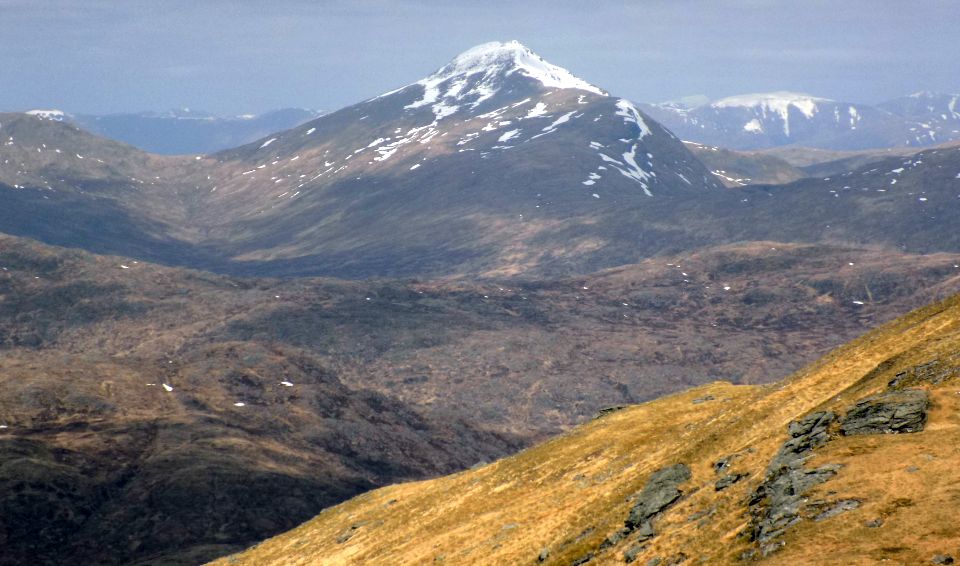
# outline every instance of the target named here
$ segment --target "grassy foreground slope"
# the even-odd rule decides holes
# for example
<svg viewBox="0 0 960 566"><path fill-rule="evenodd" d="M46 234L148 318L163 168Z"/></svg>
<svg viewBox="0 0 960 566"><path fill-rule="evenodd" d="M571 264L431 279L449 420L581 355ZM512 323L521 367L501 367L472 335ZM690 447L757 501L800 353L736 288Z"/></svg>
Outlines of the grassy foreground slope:
<svg viewBox="0 0 960 566"><path fill-rule="evenodd" d="M325 511L306 524L216 564L617 564L631 558L638 564L724 564L749 559L774 564L920 564L960 553L960 527L955 520L960 490L960 295L896 320L840 348L782 382L763 386L734 385L718 382L609 414L544 444L486 466L434 480L390 486L360 496ZM855 403L873 395L928 397L919 431L894 434L852 434ZM689 466L690 478L677 484L681 496L652 516L652 529L622 529L653 473L677 464ZM770 482L782 471L770 463L787 453L788 424L812 416L824 425L818 438L794 424L792 446L807 440L790 472L808 479L819 473L826 481L807 482L785 506L762 497L776 490ZM730 486L718 491L716 481L727 477ZM763 529L785 518L774 531ZM833 412L826 419L815 412Z"/></svg>

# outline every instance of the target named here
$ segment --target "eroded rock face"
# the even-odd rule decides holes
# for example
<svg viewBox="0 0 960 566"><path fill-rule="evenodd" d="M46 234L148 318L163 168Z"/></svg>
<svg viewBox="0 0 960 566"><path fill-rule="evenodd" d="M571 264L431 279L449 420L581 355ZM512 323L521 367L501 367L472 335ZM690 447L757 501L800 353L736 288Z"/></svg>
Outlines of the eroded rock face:
<svg viewBox="0 0 960 566"><path fill-rule="evenodd" d="M889 391L862 399L850 408L841 422L840 432L845 435L876 434L909 433L922 431L925 425L929 403L929 393L925 390L912 389L899 391Z"/></svg>
<svg viewBox="0 0 960 566"><path fill-rule="evenodd" d="M835 420L836 416L833 412L816 412L810 414L798 421L791 422L788 427L788 432L791 437L781 448L768 467L767 473L769 477L782 468L793 468L798 467L814 448L821 446L829 440L828 431L829 425Z"/></svg>
<svg viewBox="0 0 960 566"><path fill-rule="evenodd" d="M806 469L803 465L814 448L822 445L829 440L828 428L835 418L835 414L831 412L814 412L798 421L791 422L788 429L791 438L784 443L768 467L766 478L752 494L749 504L753 518L750 533L750 539L759 542L761 554L766 555L778 549L781 545L778 541L788 527L801 519L801 510L805 493L815 485L825 482L836 474L840 465L826 465L813 469Z"/></svg>
<svg viewBox="0 0 960 566"><path fill-rule="evenodd" d="M805 502L805 495L811 488L832 478L840 469L839 465L828 464L812 469L803 466L813 450L830 441L829 428L836 418L833 412L816 412L789 424L788 431L791 437L786 441L768 466L766 478L754 491L749 501L752 518L749 537L758 543L760 554L766 556L782 546L780 538L791 525L806 517L816 520L823 520L860 506L859 500ZM928 391L917 389L902 390L891 390L862 399L849 409L840 422L840 432L845 435L906 433L923 431L929 404Z"/></svg>
<svg viewBox="0 0 960 566"><path fill-rule="evenodd" d="M723 476L715 482L715 491L721 491L731 486L747 476L749 474L741 473L731 473Z"/></svg>
<svg viewBox="0 0 960 566"><path fill-rule="evenodd" d="M925 383L937 385L947 380L960 376L960 367L957 367L958 355L951 358L945 359L934 359L899 372L887 385L892 389L903 389Z"/></svg>
<svg viewBox="0 0 960 566"><path fill-rule="evenodd" d="M627 528L634 530L649 522L655 515L663 510L680 498L683 494L677 487L691 478L690 468L684 464L677 464L655 472L639 494L626 522Z"/></svg>
<svg viewBox="0 0 960 566"><path fill-rule="evenodd" d="M677 488L692 478L688 465L680 463L659 470L653 474L643 488L635 497L635 502L623 527L605 539L599 547L600 551L610 548L632 535L636 535L635 542L624 554L624 561L631 564L646 547L645 542L656 535L652 521L656 516L677 501L684 493ZM591 552L582 558L592 559L595 553Z"/></svg>

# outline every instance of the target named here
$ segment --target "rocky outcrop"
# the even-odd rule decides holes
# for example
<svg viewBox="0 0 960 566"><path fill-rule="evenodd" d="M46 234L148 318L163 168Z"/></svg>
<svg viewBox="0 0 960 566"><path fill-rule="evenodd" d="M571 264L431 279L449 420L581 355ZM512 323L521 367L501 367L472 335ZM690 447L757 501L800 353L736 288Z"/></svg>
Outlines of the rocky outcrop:
<svg viewBox="0 0 960 566"><path fill-rule="evenodd" d="M651 523L652 518L671 505L682 496L682 492L678 489L679 485L691 479L691 473L689 467L684 464L678 464L656 471L636 498L636 502L631 510L625 525L629 529L633 530L646 527L652 528Z"/></svg>
<svg viewBox="0 0 960 566"><path fill-rule="evenodd" d="M946 360L934 359L899 372L895 376L887 385L892 389L901 389L918 385L922 383L937 385L949 379L960 376L960 370L957 366L958 361L955 356Z"/></svg>
<svg viewBox="0 0 960 566"><path fill-rule="evenodd" d="M614 405L601 408L594 417L595 420L606 416L613 413L624 409L628 407L628 405Z"/></svg>
<svg viewBox="0 0 960 566"><path fill-rule="evenodd" d="M624 526L603 541L598 550L602 551L612 547L636 533L636 541L624 554L624 561L631 564L646 547L644 543L656 535L652 522L654 518L682 497L683 493L678 487L691 479L691 472L687 465L680 463L655 471L640 492L633 496L634 502ZM592 552L582 558L592 559L594 555Z"/></svg>
<svg viewBox="0 0 960 566"><path fill-rule="evenodd" d="M813 449L826 443L829 439L828 428L835 418L833 412L815 412L798 421L791 422L788 429L791 438L784 443L768 467L766 478L752 494L749 503L752 518L749 534L750 538L758 543L760 553L765 556L777 550L783 544L778 540L789 526L800 520L804 494L814 486L826 481L835 475L841 466L835 465L826 465L813 469L803 467Z"/></svg>
<svg viewBox="0 0 960 566"><path fill-rule="evenodd" d="M815 486L832 478L841 469L839 465L829 464L810 469L804 466L812 451L830 440L829 428L836 418L833 412L816 412L789 424L788 430L790 437L782 446L769 465L765 479L752 493L749 503L752 520L748 532L750 539L758 543L758 549L747 553L765 556L783 546L780 538L789 527L803 518L824 520L859 507L861 502L855 499L807 501L806 494ZM908 433L923 431L929 404L929 392L918 389L897 390L893 389L860 400L848 410L839 423L840 432L844 435ZM926 364L910 372L911 379L926 376L941 379L949 374L936 365ZM730 462L722 461L714 465L717 472L725 471ZM731 484L726 476L717 482L717 491Z"/></svg>
<svg viewBox="0 0 960 566"><path fill-rule="evenodd" d="M748 476L746 473L733 473L722 476L715 483L715 491L720 491L724 490Z"/></svg>
<svg viewBox="0 0 960 566"><path fill-rule="evenodd" d="M835 420L836 416L833 412L816 412L810 414L798 421L791 422L788 427L788 432L791 438L785 442L772 461L767 470L768 477L783 469L800 467L813 449L826 443L829 438L828 427Z"/></svg>
<svg viewBox="0 0 960 566"><path fill-rule="evenodd" d="M929 403L929 394L926 390L911 389L899 391L889 391L862 399L849 409L841 422L840 430L843 435L910 433L922 431L925 425Z"/></svg>

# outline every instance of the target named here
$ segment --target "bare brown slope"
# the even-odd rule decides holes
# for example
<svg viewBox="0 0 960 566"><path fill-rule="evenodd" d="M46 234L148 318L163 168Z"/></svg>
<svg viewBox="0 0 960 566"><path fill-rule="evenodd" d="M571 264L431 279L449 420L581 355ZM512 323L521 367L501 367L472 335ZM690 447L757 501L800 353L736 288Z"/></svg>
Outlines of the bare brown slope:
<svg viewBox="0 0 960 566"><path fill-rule="evenodd" d="M685 141L685 146L692 151L697 158L707 166L716 177L728 187L737 187L752 184L783 184L798 180L808 175L782 158L759 151L750 152L736 151L720 147Z"/></svg>
<svg viewBox="0 0 960 566"><path fill-rule="evenodd" d="M960 298L955 297L906 316L840 348L785 381L768 386L733 386L721 382L617 412L532 449L477 470L426 482L404 484L378 490L327 510L305 525L217 564L459 564L556 564L681 563L735 564L750 556L772 564L871 564L888 560L915 565L960 552L960 532L951 514L958 502L960 428L957 389L960 372ZM859 403L886 393L930 397L919 428L894 434L844 434ZM768 519L770 482L785 472L771 462L781 461L792 445L797 451L791 474L822 474L782 511L789 520L783 530L768 540L754 540L760 523ZM629 528L628 516L651 504L651 477L680 464L690 472L675 474L675 483L658 489L667 496L653 510L652 527ZM811 417L825 423L814 438L792 421L811 422ZM731 472L741 477L719 490L717 481Z"/></svg>
<svg viewBox="0 0 960 566"><path fill-rule="evenodd" d="M0 506L0 564L196 564L292 526L325 507L380 484L450 472L515 450L519 443L453 417L433 417L370 389L346 387L319 357L301 349L271 342L196 339L260 301L277 300L262 285L124 260L47 248L5 236L0 242Z"/></svg>
<svg viewBox="0 0 960 566"><path fill-rule="evenodd" d="M87 132L67 123L27 114L2 113L0 120L0 231L43 241L49 244L79 248L98 253L123 254L170 264L216 267L219 262L211 254L195 246L198 236L197 228L190 220L200 181L206 176L197 172L202 163L191 157L158 156Z"/></svg>

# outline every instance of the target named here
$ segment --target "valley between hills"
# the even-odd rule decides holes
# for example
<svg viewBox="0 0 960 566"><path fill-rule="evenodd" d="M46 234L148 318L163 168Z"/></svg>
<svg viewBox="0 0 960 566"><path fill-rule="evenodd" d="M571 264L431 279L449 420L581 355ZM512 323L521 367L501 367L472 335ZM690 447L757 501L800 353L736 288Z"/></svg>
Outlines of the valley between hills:
<svg viewBox="0 0 960 566"><path fill-rule="evenodd" d="M818 562L820 551L843 563L916 562L960 550L945 508L957 502L950 484L955 462L956 295L960 290L960 153L947 118L903 143L894 141L925 117L908 102L835 114L833 101L792 97L728 100L691 110L634 104L547 62L517 41L476 46L417 82L236 147L204 155L158 155L92 134L57 112L0 113L0 564L193 565L220 558L224 564L534 564ZM671 130L710 117L712 141L733 122L737 133L720 144ZM846 120L856 114L877 124L854 132Z"/></svg>

